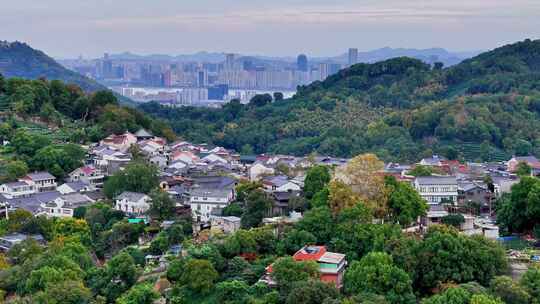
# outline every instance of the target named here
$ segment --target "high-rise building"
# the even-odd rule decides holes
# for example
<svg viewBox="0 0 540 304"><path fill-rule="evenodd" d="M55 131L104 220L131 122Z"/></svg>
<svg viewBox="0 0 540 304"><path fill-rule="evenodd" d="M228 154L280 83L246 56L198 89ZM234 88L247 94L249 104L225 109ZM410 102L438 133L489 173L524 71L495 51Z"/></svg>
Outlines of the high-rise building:
<svg viewBox="0 0 540 304"><path fill-rule="evenodd" d="M297 68L299 71L306 72L308 71L308 59L306 55L302 54L300 54L297 58Z"/></svg>
<svg viewBox="0 0 540 304"><path fill-rule="evenodd" d="M350 48L348 52L348 65L350 66L355 64L358 63L358 49L356 48Z"/></svg>
<svg viewBox="0 0 540 304"><path fill-rule="evenodd" d="M234 69L235 61L235 55L231 53L230 54L226 54L225 69L229 70L233 70Z"/></svg>

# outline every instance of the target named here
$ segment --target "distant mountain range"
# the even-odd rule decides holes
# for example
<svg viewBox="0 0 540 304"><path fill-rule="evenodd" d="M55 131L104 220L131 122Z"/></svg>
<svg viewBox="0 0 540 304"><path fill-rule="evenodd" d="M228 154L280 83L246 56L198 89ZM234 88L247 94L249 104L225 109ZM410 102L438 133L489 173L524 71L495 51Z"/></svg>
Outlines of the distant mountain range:
<svg viewBox="0 0 540 304"><path fill-rule="evenodd" d="M16 77L30 79L37 79L43 77L52 80L61 80L67 83L71 83L76 84L84 90L88 92L92 92L100 90L106 90L107 88L93 80L67 69L52 58L48 56L43 52L32 48L25 43L19 42L14 42L0 41L0 73L6 77Z"/></svg>
<svg viewBox="0 0 540 304"><path fill-rule="evenodd" d="M358 56L359 62L370 63L397 57L409 57L421 60L428 63L432 63L436 61L442 62L447 66L455 65L468 58L478 55L481 51L461 52L451 52L441 48L419 49L393 48L386 47L370 51L359 52ZM116 60L158 61L183 62L200 62L219 63L225 60L226 53L212 52L199 52L191 54L177 55L176 56L159 54L145 55L140 55L128 52L117 54L111 54L110 58ZM248 58L263 65L271 63L279 65L282 64L290 64L296 62L296 56L279 57L252 55L236 54L238 60L240 60ZM344 53L336 56L324 57L313 57L308 59L313 63L330 62L344 64L348 63L348 54Z"/></svg>

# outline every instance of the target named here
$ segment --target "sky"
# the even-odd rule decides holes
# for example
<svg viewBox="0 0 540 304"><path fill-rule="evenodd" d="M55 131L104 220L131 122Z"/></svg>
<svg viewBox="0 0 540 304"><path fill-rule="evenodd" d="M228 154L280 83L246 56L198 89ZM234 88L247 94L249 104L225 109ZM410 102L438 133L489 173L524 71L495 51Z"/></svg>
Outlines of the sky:
<svg viewBox="0 0 540 304"><path fill-rule="evenodd" d="M540 39L540 0L534 0L161 0L4 0L0 12L0 40L24 41L56 58L72 58L77 56L98 57L105 52L116 53L127 51L140 54L186 54L201 51L230 52L255 55L288 56L303 53L313 56L331 56L343 53L350 47L356 47L363 51L384 47L424 48L441 47L455 51L486 50L527 38Z"/></svg>

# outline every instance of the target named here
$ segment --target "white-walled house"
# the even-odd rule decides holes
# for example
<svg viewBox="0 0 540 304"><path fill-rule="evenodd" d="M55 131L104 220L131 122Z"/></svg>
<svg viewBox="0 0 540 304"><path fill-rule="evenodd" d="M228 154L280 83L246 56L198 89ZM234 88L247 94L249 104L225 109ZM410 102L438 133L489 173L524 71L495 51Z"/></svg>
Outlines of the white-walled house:
<svg viewBox="0 0 540 304"><path fill-rule="evenodd" d="M49 217L73 217L74 210L79 207L86 206L94 203L95 201L86 195L78 193L71 193L69 194L62 195L51 202L41 204L41 207L44 214Z"/></svg>
<svg viewBox="0 0 540 304"><path fill-rule="evenodd" d="M92 166L87 165L76 169L69 174L69 182L82 182L91 186L95 188L101 188L103 184L104 180L104 175L101 171L96 168Z"/></svg>
<svg viewBox="0 0 540 304"><path fill-rule="evenodd" d="M24 181L29 183L34 186L36 192L45 192L52 191L56 190L57 184L55 176L45 171L41 171L43 172L38 172L30 173L20 179L20 181Z"/></svg>
<svg viewBox="0 0 540 304"><path fill-rule="evenodd" d="M414 187L425 200L430 204L439 204L444 201L450 202L456 205L458 194L458 187L457 180L455 176L427 176L423 177L417 177L414 182Z"/></svg>
<svg viewBox="0 0 540 304"><path fill-rule="evenodd" d="M0 185L0 193L4 196L9 199L27 197L35 193L36 193L35 187L32 183L25 181L20 181L16 182L7 183Z"/></svg>
<svg viewBox="0 0 540 304"><path fill-rule="evenodd" d="M83 182L79 181L80 182L71 182L65 183L57 187L57 191L61 193L61 194L78 193L88 192L93 190L95 189L91 186Z"/></svg>
<svg viewBox="0 0 540 304"><path fill-rule="evenodd" d="M258 162L249 167L248 172L249 177L250 181L256 181L260 180L263 176L268 175L272 175L276 172L273 168L265 166L265 165L259 162Z"/></svg>
<svg viewBox="0 0 540 304"><path fill-rule="evenodd" d="M274 192L282 192L297 191L301 191L301 186L296 183L290 180L289 180L287 176L271 176L263 178L262 183L264 187L267 191Z"/></svg>
<svg viewBox="0 0 540 304"><path fill-rule="evenodd" d="M122 211L129 214L141 215L148 211L150 207L150 198L148 195L141 193L125 191L117 197L115 203L115 209Z"/></svg>
<svg viewBox="0 0 540 304"><path fill-rule="evenodd" d="M228 206L234 199L234 189L220 189L200 188L196 188L191 190L189 203L191 208L193 219L197 222L209 222L214 209L222 209Z"/></svg>

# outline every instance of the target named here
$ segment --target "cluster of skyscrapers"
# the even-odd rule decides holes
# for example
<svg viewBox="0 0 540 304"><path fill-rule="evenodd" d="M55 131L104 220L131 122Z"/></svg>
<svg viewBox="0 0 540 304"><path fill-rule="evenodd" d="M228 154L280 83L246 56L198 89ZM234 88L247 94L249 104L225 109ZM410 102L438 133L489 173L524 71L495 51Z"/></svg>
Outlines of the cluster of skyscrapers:
<svg viewBox="0 0 540 304"><path fill-rule="evenodd" d="M88 62L72 62L70 67L115 89L122 94L139 101L155 100L183 104L191 104L207 100L228 100L236 97L229 94L229 90L280 91L295 91L297 86L309 84L314 81L320 81L336 73L347 65L358 63L358 49L350 49L348 53L348 64L333 62L329 60L325 61L310 62L307 56L303 54L298 56L296 62L266 60L255 57L238 56L234 54L226 54L222 62L172 62L168 60L123 58L118 56L113 59L106 53L102 58ZM159 91L150 93L146 90L138 90L134 88L169 88ZM242 94L248 97L254 94Z"/></svg>

